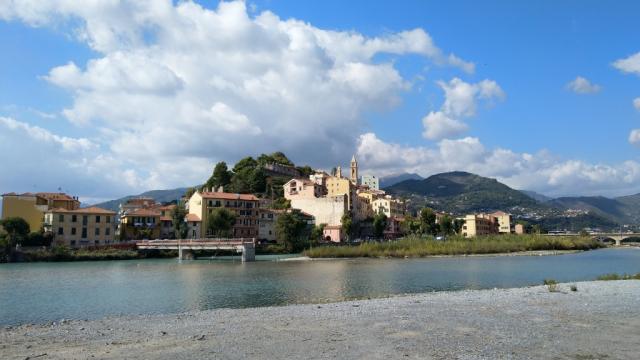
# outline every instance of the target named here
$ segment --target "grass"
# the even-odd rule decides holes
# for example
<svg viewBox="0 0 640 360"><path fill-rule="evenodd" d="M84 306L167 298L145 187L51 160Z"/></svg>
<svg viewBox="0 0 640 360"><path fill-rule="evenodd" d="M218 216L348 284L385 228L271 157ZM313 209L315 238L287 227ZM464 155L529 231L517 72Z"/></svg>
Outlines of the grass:
<svg viewBox="0 0 640 360"><path fill-rule="evenodd" d="M305 251L304 255L314 258L335 258L372 257L376 258L393 257L408 258L444 255L497 254L527 251L554 250L589 250L604 247L601 243L588 237L564 237L560 236L552 237L536 235L495 235L468 239L457 236L451 237L445 241L438 241L412 236L395 241L365 243L355 246L325 246L317 247Z"/></svg>
<svg viewBox="0 0 640 360"><path fill-rule="evenodd" d="M623 280L640 280L640 273L634 274L625 274L621 275L614 273L610 273L612 274L607 274L597 277L596 281L597 280L602 281Z"/></svg>
<svg viewBox="0 0 640 360"><path fill-rule="evenodd" d="M559 292L558 283L555 279L544 279L543 284L546 285L550 293L551 292Z"/></svg>

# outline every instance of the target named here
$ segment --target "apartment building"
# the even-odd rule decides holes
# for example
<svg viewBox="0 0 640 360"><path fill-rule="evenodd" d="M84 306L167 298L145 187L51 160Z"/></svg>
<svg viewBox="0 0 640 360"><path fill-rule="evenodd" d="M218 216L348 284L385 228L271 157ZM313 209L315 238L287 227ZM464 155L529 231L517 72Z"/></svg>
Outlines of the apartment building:
<svg viewBox="0 0 640 360"><path fill-rule="evenodd" d="M377 198L373 201L372 206L374 214L383 213L387 216L387 218L405 216L404 205L400 200L395 199L387 194L386 196Z"/></svg>
<svg viewBox="0 0 640 360"><path fill-rule="evenodd" d="M283 185L284 192L284 197L289 200L301 198L318 198L323 196L325 192L323 186L314 181L310 179L292 179Z"/></svg>
<svg viewBox="0 0 640 360"><path fill-rule="evenodd" d="M499 233L499 224L497 218L489 214L474 214L470 215L467 215L464 219L465 222L462 227L461 232L464 237L472 237L484 235L497 234Z"/></svg>
<svg viewBox="0 0 640 360"><path fill-rule="evenodd" d="M235 238L249 238L258 237L259 233L259 199L253 195L249 194L238 194L219 192L204 192L196 191L191 197L188 202L188 212L197 216L200 220L200 233L198 237L204 238L211 235L207 233L207 224L208 216L217 208L224 208L234 212L237 216L236 221L231 231L231 236Z"/></svg>
<svg viewBox="0 0 640 360"><path fill-rule="evenodd" d="M115 212L96 207L89 207L70 210L62 208L51 209L46 211L44 215L44 229L54 235L53 244L60 245L65 245L74 248L93 246L107 245L115 243L116 216Z"/></svg>
<svg viewBox="0 0 640 360"><path fill-rule="evenodd" d="M41 192L37 193L22 193L24 194L9 193L3 194L2 211L2 219L13 217L19 217L25 220L29 224L31 232L39 231L43 225L44 217L45 212L52 209L59 209L74 210L80 208L80 203L77 197L70 196L64 193Z"/></svg>
<svg viewBox="0 0 640 360"><path fill-rule="evenodd" d="M496 212L489 214L494 217L498 220L499 228L499 233L512 233L515 231L514 227L514 223L512 217L512 215L501 211L496 211Z"/></svg>
<svg viewBox="0 0 640 360"><path fill-rule="evenodd" d="M129 240L141 240L156 239L160 238L161 232L160 212L156 209L138 208L139 209L129 210L120 218L119 231L122 238Z"/></svg>

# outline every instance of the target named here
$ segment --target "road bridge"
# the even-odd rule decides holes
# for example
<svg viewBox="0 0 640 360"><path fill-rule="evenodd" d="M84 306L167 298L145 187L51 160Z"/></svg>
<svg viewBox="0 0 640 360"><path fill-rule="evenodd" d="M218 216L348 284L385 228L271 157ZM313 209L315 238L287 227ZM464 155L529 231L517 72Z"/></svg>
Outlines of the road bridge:
<svg viewBox="0 0 640 360"><path fill-rule="evenodd" d="M179 259L183 260L194 259L194 250L231 250L242 254L241 258L243 262L255 261L255 246L256 242L255 238L211 239L213 238L206 238L202 239L163 240L149 240L136 242L137 249L173 250L178 250L179 255Z"/></svg>
<svg viewBox="0 0 640 360"><path fill-rule="evenodd" d="M620 246L624 240L631 238L640 238L640 233L608 233L604 232L602 233L590 233L588 236L598 240L603 241L607 239L610 239L614 241L616 246ZM580 236L580 234L572 233L567 234L557 233L543 235L550 236Z"/></svg>

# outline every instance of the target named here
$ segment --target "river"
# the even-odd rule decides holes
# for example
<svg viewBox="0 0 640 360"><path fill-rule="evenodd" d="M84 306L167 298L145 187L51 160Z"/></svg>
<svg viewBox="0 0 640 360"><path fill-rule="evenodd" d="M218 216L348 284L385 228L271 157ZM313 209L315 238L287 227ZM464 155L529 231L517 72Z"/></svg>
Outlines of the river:
<svg viewBox="0 0 640 360"><path fill-rule="evenodd" d="M258 256L258 262L242 263L237 259L194 260L181 262L171 259L84 262L0 264L0 324L7 325L53 321L64 319L92 319L115 315L176 313L186 311L229 307L234 308L310 303L330 302L357 298L382 297L398 294L452 290L518 287L541 284L544 278L552 278L563 282L591 280L604 273L640 273L640 248L607 249L553 256L515 256L457 257L410 259L368 259L305 261L274 261L276 257Z"/></svg>

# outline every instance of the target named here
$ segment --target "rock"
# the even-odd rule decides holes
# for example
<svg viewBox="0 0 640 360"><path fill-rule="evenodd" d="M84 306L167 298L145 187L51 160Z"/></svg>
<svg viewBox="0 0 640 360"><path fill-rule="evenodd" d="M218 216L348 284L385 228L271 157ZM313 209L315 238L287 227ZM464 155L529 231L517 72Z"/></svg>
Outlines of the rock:
<svg viewBox="0 0 640 360"><path fill-rule="evenodd" d="M204 340L206 336L203 333L202 335L196 336L195 339L199 341L200 341Z"/></svg>

